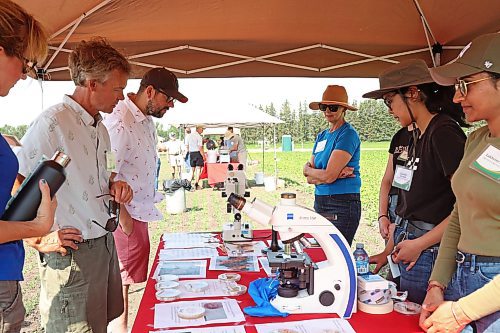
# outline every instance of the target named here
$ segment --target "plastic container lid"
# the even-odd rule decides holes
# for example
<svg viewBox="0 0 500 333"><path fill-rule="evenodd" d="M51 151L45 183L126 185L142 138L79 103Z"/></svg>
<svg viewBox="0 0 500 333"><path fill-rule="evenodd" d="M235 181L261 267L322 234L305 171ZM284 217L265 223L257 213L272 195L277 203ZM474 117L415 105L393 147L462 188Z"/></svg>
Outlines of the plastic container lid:
<svg viewBox="0 0 500 333"><path fill-rule="evenodd" d="M166 274L162 275L158 275L157 280L158 282L169 281L178 281L179 279L180 278L176 275L170 274Z"/></svg>
<svg viewBox="0 0 500 333"><path fill-rule="evenodd" d="M155 287L157 291L165 289L169 289L176 288L179 286L179 283L175 281L164 281L156 283Z"/></svg>
<svg viewBox="0 0 500 333"><path fill-rule="evenodd" d="M198 306L185 306L187 307L182 307L178 309L177 313L178 317L182 318L183 319L197 319L203 317L205 314L205 308Z"/></svg>
<svg viewBox="0 0 500 333"><path fill-rule="evenodd" d="M418 304L413 302L407 301L403 302L398 302L394 304L394 311L404 314L408 315L412 315L419 314L421 311L421 305Z"/></svg>
<svg viewBox="0 0 500 333"><path fill-rule="evenodd" d="M175 289L164 289L157 292L156 293L156 298L160 301L173 301L179 298L181 293L179 290Z"/></svg>
<svg viewBox="0 0 500 333"><path fill-rule="evenodd" d="M218 276L218 278L219 280L225 282L237 282L241 279L241 275L236 273L223 273Z"/></svg>
<svg viewBox="0 0 500 333"><path fill-rule="evenodd" d="M188 291L193 292L202 292L208 289L209 286L207 282L203 281L191 281L193 282L188 282L184 284L184 286Z"/></svg>
<svg viewBox="0 0 500 333"><path fill-rule="evenodd" d="M234 285L228 285L227 289L230 296L238 296L243 294L246 293L247 289L248 288L244 285L242 285L234 283Z"/></svg>

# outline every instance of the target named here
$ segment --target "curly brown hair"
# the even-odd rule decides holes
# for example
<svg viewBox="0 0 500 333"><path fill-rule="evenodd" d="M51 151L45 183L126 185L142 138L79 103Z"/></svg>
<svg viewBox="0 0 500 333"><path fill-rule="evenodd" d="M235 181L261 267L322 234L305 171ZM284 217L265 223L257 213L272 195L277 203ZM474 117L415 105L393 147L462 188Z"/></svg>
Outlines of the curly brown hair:
<svg viewBox="0 0 500 333"><path fill-rule="evenodd" d="M84 81L94 79L100 82L104 81L109 73L116 69L130 75L131 67L127 59L118 51L114 48L102 37L95 37L88 41L81 41L69 55L68 65L73 82L78 86L86 86Z"/></svg>
<svg viewBox="0 0 500 333"><path fill-rule="evenodd" d="M0 46L4 48L5 52L8 56L13 56L40 64L45 60L48 52L48 38L44 28L33 16L29 14L20 6L9 0L0 0Z"/></svg>

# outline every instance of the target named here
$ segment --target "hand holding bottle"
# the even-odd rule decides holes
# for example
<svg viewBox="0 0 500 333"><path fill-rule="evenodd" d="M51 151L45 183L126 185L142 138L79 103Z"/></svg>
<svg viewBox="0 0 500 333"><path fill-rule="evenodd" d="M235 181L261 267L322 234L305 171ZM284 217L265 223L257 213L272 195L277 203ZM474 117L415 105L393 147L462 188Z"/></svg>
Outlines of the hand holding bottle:
<svg viewBox="0 0 500 333"><path fill-rule="evenodd" d="M33 221L33 226L35 227L34 236L43 236L47 234L50 230L54 222L55 211L57 206L57 201L54 195L53 199L50 198L50 188L45 179L41 179L39 183L39 187L42 195L40 204L37 211L37 215Z"/></svg>

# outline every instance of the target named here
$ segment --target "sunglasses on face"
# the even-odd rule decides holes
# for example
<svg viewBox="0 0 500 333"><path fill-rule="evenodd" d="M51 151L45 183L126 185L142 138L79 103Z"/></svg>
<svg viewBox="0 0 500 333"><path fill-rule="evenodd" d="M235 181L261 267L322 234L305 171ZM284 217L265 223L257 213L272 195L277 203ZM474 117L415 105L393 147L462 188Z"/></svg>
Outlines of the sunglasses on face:
<svg viewBox="0 0 500 333"><path fill-rule="evenodd" d="M323 112L325 112L327 109L331 111L332 112L336 112L342 107L339 105L325 104L319 103L321 104L318 104L319 109Z"/></svg>
<svg viewBox="0 0 500 333"><path fill-rule="evenodd" d="M458 79L456 84L454 85L455 89L455 91L459 91L464 98L466 96L468 91L467 86L470 84L472 84L491 79L491 77L485 77L487 78L482 78L477 80L471 81L467 81L460 79Z"/></svg>
<svg viewBox="0 0 500 333"><path fill-rule="evenodd" d="M108 202L108 205L104 202L105 207L107 208L108 214L110 217L107 221L105 226L103 226L99 223L97 221L93 220L91 221L103 229L109 232L113 232L117 229L119 222L120 208L120 204L115 201L111 198ZM101 196L97 196L97 199L98 198L105 195L99 195Z"/></svg>

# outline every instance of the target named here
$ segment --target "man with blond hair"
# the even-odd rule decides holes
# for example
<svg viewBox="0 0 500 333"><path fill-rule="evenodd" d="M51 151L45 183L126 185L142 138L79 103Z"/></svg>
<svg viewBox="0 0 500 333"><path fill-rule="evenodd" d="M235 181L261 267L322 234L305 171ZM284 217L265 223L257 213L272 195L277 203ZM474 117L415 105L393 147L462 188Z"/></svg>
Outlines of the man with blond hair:
<svg viewBox="0 0 500 333"><path fill-rule="evenodd" d="M41 288L40 297L40 310L42 325L46 332L84 332L105 333L109 322L123 313L123 301L119 265L112 233L117 227L120 204L129 203L132 198L132 190L126 182L111 177L114 161L109 137L99 112L111 113L118 102L124 99L123 93L130 71L130 66L127 60L104 39L96 38L89 41L81 41L69 55L69 66L71 77L76 86L72 95L64 95L63 102L46 109L33 123L22 140L23 146L17 156L20 164L18 182L29 175L43 156L51 156L55 150L61 150L72 159L66 169L67 179L58 192L58 206L55 223L51 233L45 236L27 240L28 244L39 251Z"/></svg>

